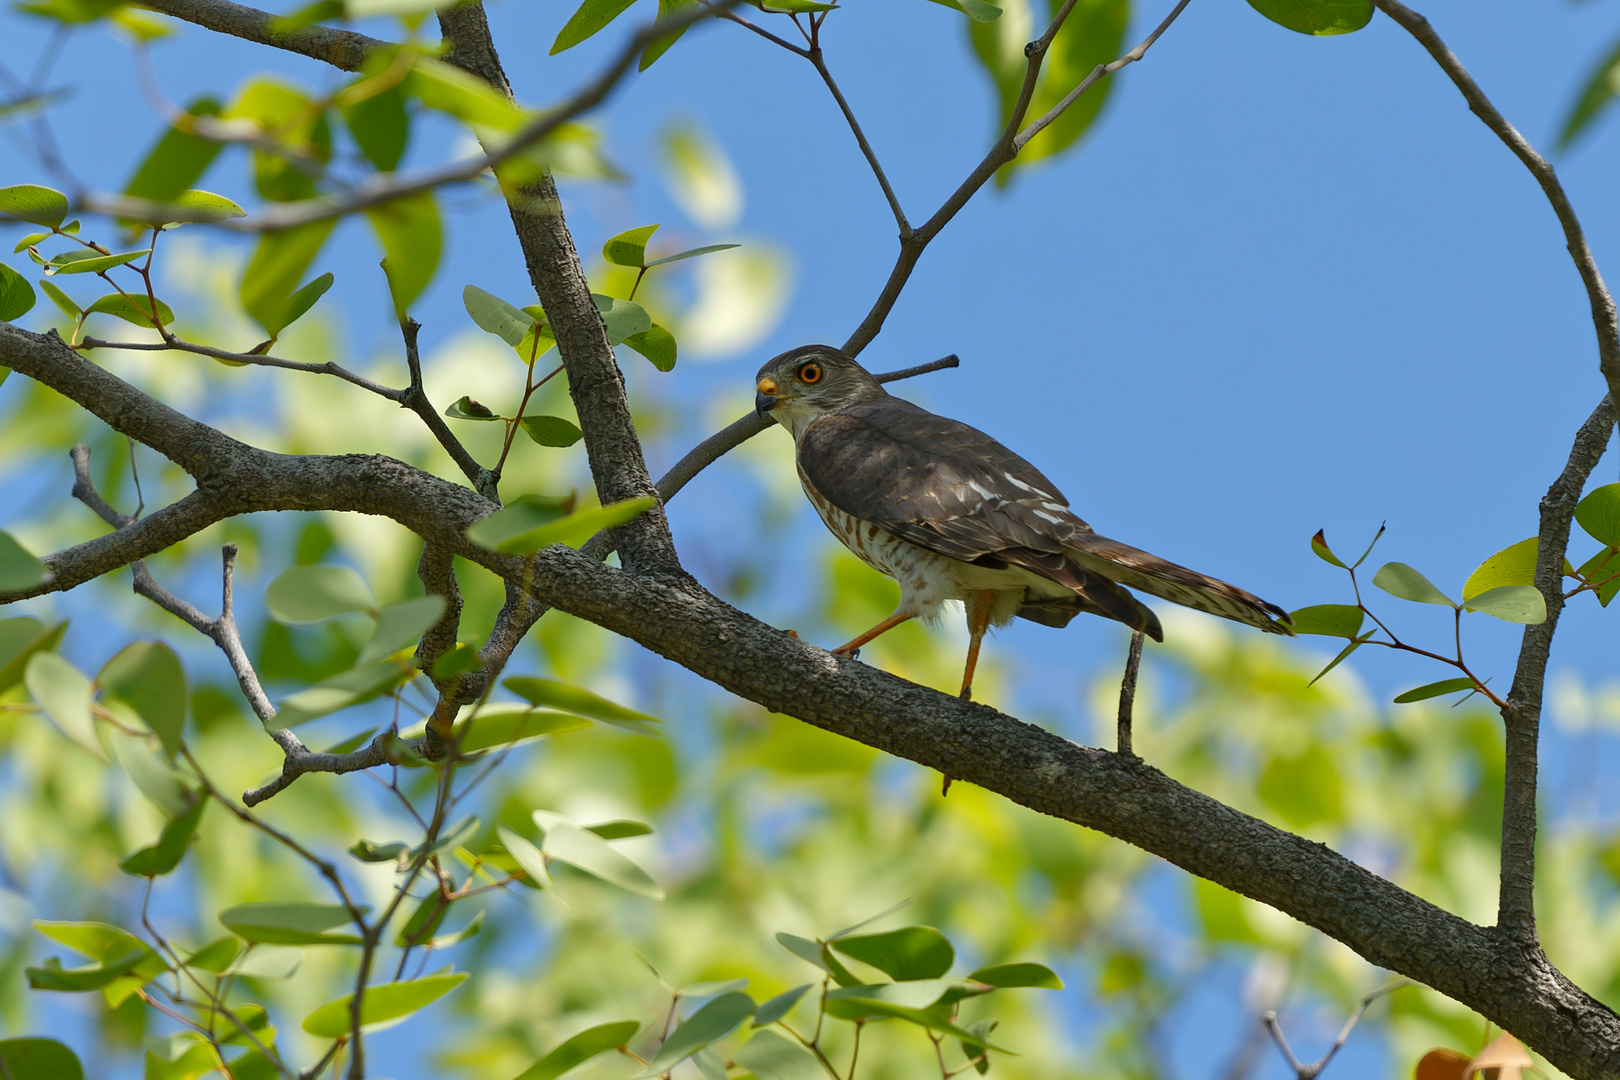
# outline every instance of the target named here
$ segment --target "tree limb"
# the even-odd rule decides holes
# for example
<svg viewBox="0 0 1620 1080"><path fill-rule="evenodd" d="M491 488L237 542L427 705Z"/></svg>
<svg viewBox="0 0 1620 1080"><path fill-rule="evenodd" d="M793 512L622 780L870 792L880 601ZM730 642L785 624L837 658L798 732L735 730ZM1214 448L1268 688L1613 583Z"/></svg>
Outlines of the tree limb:
<svg viewBox="0 0 1620 1080"><path fill-rule="evenodd" d="M264 11L225 0L145 0L143 6L214 31L320 60L346 71L357 71L373 49L394 45L355 32L316 25L288 32L277 31L276 25L282 17Z"/></svg>

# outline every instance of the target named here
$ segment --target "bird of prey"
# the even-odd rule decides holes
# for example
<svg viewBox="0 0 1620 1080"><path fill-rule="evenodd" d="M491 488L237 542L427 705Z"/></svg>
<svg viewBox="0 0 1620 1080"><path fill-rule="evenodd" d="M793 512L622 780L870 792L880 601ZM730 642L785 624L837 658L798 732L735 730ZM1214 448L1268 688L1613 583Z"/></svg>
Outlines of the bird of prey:
<svg viewBox="0 0 1620 1080"><path fill-rule="evenodd" d="M983 635L1017 616L1060 628L1082 611L1113 619L1162 642L1163 632L1157 617L1124 586L1277 634L1292 635L1288 612L1237 587L1098 534L1070 509L1068 499L1040 471L987 434L891 395L861 365L831 346L808 345L784 353L764 364L757 376L756 410L792 432L801 485L829 530L863 562L899 582L902 597L894 614L833 652L847 656L892 627L913 618L936 619L945 599L965 602L970 640L960 696L968 700Z"/></svg>

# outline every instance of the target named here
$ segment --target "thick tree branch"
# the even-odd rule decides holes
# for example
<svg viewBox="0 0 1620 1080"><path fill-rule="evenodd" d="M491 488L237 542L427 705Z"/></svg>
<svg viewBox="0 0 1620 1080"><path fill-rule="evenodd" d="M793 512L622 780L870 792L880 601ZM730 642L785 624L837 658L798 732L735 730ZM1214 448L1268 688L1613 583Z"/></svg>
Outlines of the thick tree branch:
<svg viewBox="0 0 1620 1080"><path fill-rule="evenodd" d="M1316 844L1250 817L1181 785L1139 761L1073 743L984 706L937 693L810 645L731 608L682 573L617 571L573 549L555 545L529 558L497 554L471 545L464 531L494 507L475 493L389 459L361 456L307 458L265 453L218 435L215 440L181 433L180 448L192 451L194 474L226 477L249 492L246 510L335 510L386 515L427 539L490 569L535 598L629 638L751 701L1003 795L1022 805L1118 837L1200 876L1266 903L1342 941L1373 963L1432 986L1517 1034L1561 1070L1582 1080L1620 1074L1620 1018L1507 933L1469 924ZM0 326L0 363L70 396L114 426L142 428L159 405L49 337ZM337 771L339 763L313 756L288 759L286 772ZM367 750L340 763L366 768Z"/></svg>
<svg viewBox="0 0 1620 1080"><path fill-rule="evenodd" d="M1605 397L1579 430L1565 468L1540 502L1536 583L1546 603L1546 621L1525 628L1513 682L1502 713L1506 728L1503 824L1498 928L1529 948L1537 941L1534 898L1539 719L1542 711L1544 679L1552 642L1564 603L1562 581L1571 522L1586 481L1602 455L1616 420L1612 397Z"/></svg>
<svg viewBox="0 0 1620 1080"><path fill-rule="evenodd" d="M316 25L283 33L275 28L281 16L225 0L145 0L144 6L214 31L320 60L346 71L357 71L372 50L393 45L358 33Z"/></svg>
<svg viewBox="0 0 1620 1080"><path fill-rule="evenodd" d="M568 376L568 387L576 409L597 494L603 503L643 496L657 496L629 410L623 381L601 317L594 304L551 176L547 175L508 197L510 213L534 289L550 320ZM438 13L443 39L452 46L446 60L481 78L509 97L511 90L492 41L484 9L478 0L471 0ZM679 565L661 505L616 530L618 549L626 567L674 569ZM619 66L626 68L639 48L621 54ZM673 23L662 19L658 33L667 33Z"/></svg>
<svg viewBox="0 0 1620 1080"><path fill-rule="evenodd" d="M1562 225L1568 250L1586 289L1598 342L1601 371L1613 400L1620 401L1620 321L1614 300L1606 286L1571 203L1554 170L1513 125L1502 116L1424 17L1396 0L1373 0L1377 7L1406 29L1432 56L1465 97L1471 111L1518 157L1538 182Z"/></svg>

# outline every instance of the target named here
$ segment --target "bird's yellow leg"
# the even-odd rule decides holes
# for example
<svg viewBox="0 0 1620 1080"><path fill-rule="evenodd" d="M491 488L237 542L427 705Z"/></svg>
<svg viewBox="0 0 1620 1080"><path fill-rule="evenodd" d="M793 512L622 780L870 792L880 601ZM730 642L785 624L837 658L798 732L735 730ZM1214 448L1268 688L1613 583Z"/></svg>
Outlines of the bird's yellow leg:
<svg viewBox="0 0 1620 1080"><path fill-rule="evenodd" d="M872 640L898 625L914 617L914 615L896 613L861 635L832 651L835 655L848 656Z"/></svg>
<svg viewBox="0 0 1620 1080"><path fill-rule="evenodd" d="M971 686L979 655L982 640L987 630L997 594L994 590L978 590L970 597L967 606L967 619L970 639L962 686L959 696L965 700L971 700Z"/></svg>

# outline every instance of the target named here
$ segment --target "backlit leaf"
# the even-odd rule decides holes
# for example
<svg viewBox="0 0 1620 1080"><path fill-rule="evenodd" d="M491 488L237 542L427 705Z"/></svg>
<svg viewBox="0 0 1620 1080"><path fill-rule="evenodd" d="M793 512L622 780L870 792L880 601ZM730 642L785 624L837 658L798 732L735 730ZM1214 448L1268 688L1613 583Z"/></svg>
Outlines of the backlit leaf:
<svg viewBox="0 0 1620 1080"><path fill-rule="evenodd" d="M1620 552L1613 548L1604 548L1582 565L1579 571L1581 577L1597 586L1595 591L1601 605L1606 607L1620 589Z"/></svg>
<svg viewBox="0 0 1620 1080"><path fill-rule="evenodd" d="M654 900L663 900L664 891L645 870L606 841L565 818L545 811L535 811L532 815L536 823L546 834L541 849L551 859L563 862L611 884Z"/></svg>
<svg viewBox="0 0 1620 1080"><path fill-rule="evenodd" d="M355 667L362 667L382 660L419 640L424 633L440 619L446 607L445 598L440 595L429 595L411 599L385 607L378 612L376 627L372 636L355 663Z"/></svg>
<svg viewBox="0 0 1620 1080"><path fill-rule="evenodd" d="M266 233L262 235L242 279L239 296L244 308L273 338L290 323L291 299L298 284L335 226L335 221L323 221L287 230Z"/></svg>
<svg viewBox="0 0 1620 1080"><path fill-rule="evenodd" d="M1620 482L1597 488L1590 492L1578 503L1575 513L1576 520L1587 533L1600 542L1608 546L1620 546Z"/></svg>
<svg viewBox="0 0 1620 1080"><path fill-rule="evenodd" d="M406 107L406 94L401 86L395 85L341 105L340 112L353 138L368 161L381 172L390 172L396 168L405 153L409 135L409 119ZM368 80L362 80L356 86L365 87Z"/></svg>
<svg viewBox="0 0 1620 1080"><path fill-rule="evenodd" d="M284 325L290 325L306 314L331 287L335 279L330 271L318 276L296 290L288 299L282 314Z"/></svg>
<svg viewBox="0 0 1620 1080"><path fill-rule="evenodd" d="M1271 20L1287 28L1303 34L1322 36L1350 33L1362 28L1370 21L1373 11L1373 0L1248 0L1250 6Z"/></svg>
<svg viewBox="0 0 1620 1080"><path fill-rule="evenodd" d="M655 733L660 720L656 717L628 708L583 688L556 680L529 676L514 676L504 680L503 685L509 690L535 705L552 708L644 734Z"/></svg>
<svg viewBox="0 0 1620 1080"><path fill-rule="evenodd" d="M604 244L602 255L606 261L612 264L639 269L645 261L647 241L660 226L655 224L635 228L622 232L610 238Z"/></svg>
<svg viewBox="0 0 1620 1080"><path fill-rule="evenodd" d="M518 1076L514 1080L552 1080L604 1053L626 1045L640 1029L640 1022L634 1019L600 1024L582 1031L566 1040Z"/></svg>
<svg viewBox="0 0 1620 1080"><path fill-rule="evenodd" d="M673 1030L638 1079L655 1076L668 1071L675 1065L704 1047L732 1032L753 1014L755 1005L753 999L745 993L735 992L722 995L706 1004Z"/></svg>
<svg viewBox="0 0 1620 1080"><path fill-rule="evenodd" d="M527 332L537 323L534 317L498 297L470 284L463 289L463 303L468 314L481 329L500 338L512 347L517 348Z"/></svg>
<svg viewBox="0 0 1620 1080"><path fill-rule="evenodd" d="M25 668L25 683L30 694L64 735L97 757L105 760L105 753L96 735L90 709L94 689L91 680L65 659L53 652L40 652L32 655Z"/></svg>
<svg viewBox="0 0 1620 1080"><path fill-rule="evenodd" d="M8 533L0 530L0 592L19 591L31 588L45 581L50 574L44 563L30 553Z"/></svg>
<svg viewBox="0 0 1620 1080"><path fill-rule="evenodd" d="M147 296L137 293L122 294L112 293L99 298L86 308L86 312L110 314L134 325L149 329L154 327L151 303ZM165 326L173 322L173 311L159 299L156 309L157 320Z"/></svg>
<svg viewBox="0 0 1620 1080"><path fill-rule="evenodd" d="M1300 634L1356 638L1364 621L1364 611L1355 605L1325 604L1301 608L1291 613L1295 633Z"/></svg>
<svg viewBox="0 0 1620 1080"><path fill-rule="evenodd" d="M58 274L99 273L112 268L129 263L149 254L150 249L106 255L89 248L82 248L64 252L52 258L46 265L46 274Z"/></svg>
<svg viewBox="0 0 1620 1080"><path fill-rule="evenodd" d="M223 926L248 942L287 945L323 944L360 944L362 939L352 934L329 933L333 929L351 923L351 914L345 906L328 904L267 902L245 904L222 911L218 917Z"/></svg>
<svg viewBox="0 0 1620 1080"><path fill-rule="evenodd" d="M564 25L555 39L550 49L550 54L554 55L582 42L601 30L626 10L635 0L585 0Z"/></svg>
<svg viewBox="0 0 1620 1080"><path fill-rule="evenodd" d="M38 301L32 286L26 278L6 264L0 262L0 321L12 322L33 308Z"/></svg>
<svg viewBox="0 0 1620 1080"><path fill-rule="evenodd" d="M1560 149L1566 149L1611 104L1620 88L1620 40L1616 42L1610 50L1589 73L1580 95L1565 120L1558 143Z"/></svg>
<svg viewBox="0 0 1620 1080"><path fill-rule="evenodd" d="M365 211L385 253L385 268L397 316L402 319L436 274L442 251L442 226L435 201L430 191L393 200Z"/></svg>
<svg viewBox="0 0 1620 1080"><path fill-rule="evenodd" d="M629 336L624 340L624 344L646 358L660 371L667 372L673 369L677 360L677 347L675 338L668 330L654 323L649 330Z"/></svg>
<svg viewBox="0 0 1620 1080"><path fill-rule="evenodd" d="M481 520L468 529L467 537L482 546L504 553L531 553L558 542L577 547L583 544L599 531L624 524L654 505L657 501L649 496L625 500L600 507L577 511L549 524L519 532L514 528L526 525L533 515L521 513L511 514L512 508L506 508Z"/></svg>
<svg viewBox="0 0 1620 1080"><path fill-rule="evenodd" d="M163 133L124 188L124 194L162 204L169 204L199 180L224 147L222 143L171 126ZM188 106L187 113L193 117L205 116L218 117L221 111L220 103L211 97L199 97Z"/></svg>
<svg viewBox="0 0 1620 1080"><path fill-rule="evenodd" d="M571 446L582 438L582 433L579 427L564 418L544 415L523 416L520 423L525 433L538 445L561 448Z"/></svg>
<svg viewBox="0 0 1620 1080"><path fill-rule="evenodd" d="M742 245L735 243L723 243L695 248L660 258L646 264L648 269L658 266L707 254L739 247Z"/></svg>
<svg viewBox="0 0 1620 1080"><path fill-rule="evenodd" d="M1539 542L1538 537L1530 537L1498 552L1486 560L1467 579L1462 590L1465 603L1480 594L1502 586L1534 584Z"/></svg>
<svg viewBox="0 0 1620 1080"><path fill-rule="evenodd" d="M63 193L40 185L23 184L0 188L0 213L30 223L52 228L60 225L68 213L69 201Z"/></svg>
<svg viewBox="0 0 1620 1080"><path fill-rule="evenodd" d="M207 803L206 799L198 798L194 806L186 813L166 823L157 843L134 853L120 863L120 869L131 875L149 877L166 875L178 867L197 828Z"/></svg>
<svg viewBox="0 0 1620 1080"><path fill-rule="evenodd" d="M178 752L182 741L187 699L185 675L179 657L169 645L159 641L143 641L131 644L109 660L96 677L96 682L134 708L146 725L157 735L171 758Z"/></svg>
<svg viewBox="0 0 1620 1080"><path fill-rule="evenodd" d="M442 975L432 975L413 980L368 986L360 1003L360 1019L363 1028L372 1029L396 1023L447 994L468 978L467 972ZM351 1032L351 994L322 1006L306 1017L302 1024L303 1030L318 1037L341 1038Z"/></svg>
<svg viewBox="0 0 1620 1080"><path fill-rule="evenodd" d="M638 64L638 71L645 71L684 35L687 26L673 33L652 41L644 49ZM673 17L691 9L695 4L695 0L658 0L657 20L663 20Z"/></svg>
<svg viewBox="0 0 1620 1080"><path fill-rule="evenodd" d="M418 99L428 108L443 112L469 124L485 126L504 131L515 129L523 123L523 114L512 102L483 80L453 65L424 56L418 56L402 84L407 94Z"/></svg>
<svg viewBox="0 0 1620 1080"><path fill-rule="evenodd" d="M1452 607L1458 606L1418 571L1404 563L1392 562L1386 564L1374 575L1373 584L1392 595L1410 601Z"/></svg>
<svg viewBox="0 0 1620 1080"><path fill-rule="evenodd" d="M41 288L52 301L70 320L77 321L84 312L59 286L48 280L44 280L40 282Z"/></svg>

